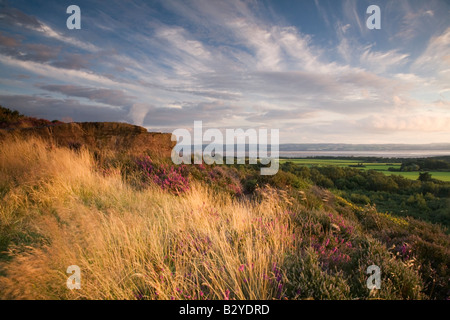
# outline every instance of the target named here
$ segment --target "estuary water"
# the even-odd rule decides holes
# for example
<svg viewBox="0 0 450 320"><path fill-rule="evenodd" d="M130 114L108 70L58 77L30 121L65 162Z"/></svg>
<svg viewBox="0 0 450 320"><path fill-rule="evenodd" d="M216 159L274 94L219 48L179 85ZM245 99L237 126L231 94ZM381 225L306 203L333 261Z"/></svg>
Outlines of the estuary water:
<svg viewBox="0 0 450 320"><path fill-rule="evenodd" d="M296 158L315 157L325 156L328 157L372 157L395 158L423 158L439 156L450 156L450 150L394 150L390 151L385 150L381 151L280 151L279 154L280 157Z"/></svg>

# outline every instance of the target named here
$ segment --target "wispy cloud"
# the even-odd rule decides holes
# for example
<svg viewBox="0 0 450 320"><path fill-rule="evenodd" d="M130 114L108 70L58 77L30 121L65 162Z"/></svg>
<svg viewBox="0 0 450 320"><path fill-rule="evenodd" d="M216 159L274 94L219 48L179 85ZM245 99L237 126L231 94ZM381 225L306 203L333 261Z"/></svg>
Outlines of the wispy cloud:
<svg viewBox="0 0 450 320"><path fill-rule="evenodd" d="M169 0L150 3L137 0L124 3L112 1L107 5L80 1L83 14L83 30L69 33L62 22L36 9L32 15L21 6L7 6L0 14L0 63L7 72L0 83L3 100L22 111L43 109L41 116L62 115L55 107L60 104L65 113L93 119L115 119L169 131L179 126L190 127L194 120L202 120L207 126L280 127L282 140L287 142L299 139L345 142L359 140L382 141L390 134L408 142L414 126L425 134L418 138L442 141L450 132L443 119L448 119L450 27L443 14L450 6L438 1L421 2L399 0L398 4L387 2L381 5L383 22L381 30L371 31L365 27L365 4L359 1L325 2L317 0L299 5L314 11L321 21L289 20L285 6L276 2L270 4L270 10L260 1ZM418 26L409 25L411 19L418 20ZM42 10L53 10L42 2ZM420 125L421 116L427 125ZM430 24L431 18L440 23ZM17 94L19 86L24 92Z"/></svg>
<svg viewBox="0 0 450 320"><path fill-rule="evenodd" d="M100 88L85 87L81 86L69 85L36 85L41 89L47 90L47 91L60 93L70 97L78 97L85 98L92 101L109 105L114 106L124 107L128 107L132 105L135 98L126 94L123 90L115 90Z"/></svg>
<svg viewBox="0 0 450 320"><path fill-rule="evenodd" d="M28 115L47 119L51 120L56 119L62 119L69 118L75 121L112 121L123 122L128 121L127 112L120 108L116 108L101 106L95 104L83 103L76 99L61 99L50 97L45 97L34 95L0 95L0 99L2 105L9 106L13 105L20 110Z"/></svg>
<svg viewBox="0 0 450 320"><path fill-rule="evenodd" d="M412 65L412 70L418 72L422 72L428 75L436 75L443 78L441 79L447 82L447 86L450 82L450 26L442 34L432 37L429 42L424 52L416 59Z"/></svg>

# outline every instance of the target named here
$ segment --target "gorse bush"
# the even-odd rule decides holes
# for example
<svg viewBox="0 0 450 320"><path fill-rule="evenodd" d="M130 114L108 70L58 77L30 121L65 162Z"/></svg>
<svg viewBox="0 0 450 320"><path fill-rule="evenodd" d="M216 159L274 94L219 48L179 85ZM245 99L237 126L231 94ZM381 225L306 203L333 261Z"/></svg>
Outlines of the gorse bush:
<svg viewBox="0 0 450 320"><path fill-rule="evenodd" d="M57 120L50 121L43 119L39 119L32 117L28 117L21 114L15 110L14 111L4 107L0 106L0 129L7 128L22 128L27 127L48 126L60 124L62 123Z"/></svg>
<svg viewBox="0 0 450 320"><path fill-rule="evenodd" d="M2 142L0 146L0 250L0 298L13 299L316 299L445 299L448 295L448 280L449 238L444 229L425 222L379 213L374 207L355 204L290 173L272 177L257 177L254 170L247 166L174 166L160 159L120 157L99 160L82 147L78 150L50 146L36 139ZM81 290L66 289L66 268L71 265L79 265L82 275ZM380 290L368 290L366 269L373 263L381 268L382 286Z"/></svg>
<svg viewBox="0 0 450 320"><path fill-rule="evenodd" d="M17 122L25 116L21 115L18 111L13 111L7 108L0 106L0 124L9 123L13 123Z"/></svg>

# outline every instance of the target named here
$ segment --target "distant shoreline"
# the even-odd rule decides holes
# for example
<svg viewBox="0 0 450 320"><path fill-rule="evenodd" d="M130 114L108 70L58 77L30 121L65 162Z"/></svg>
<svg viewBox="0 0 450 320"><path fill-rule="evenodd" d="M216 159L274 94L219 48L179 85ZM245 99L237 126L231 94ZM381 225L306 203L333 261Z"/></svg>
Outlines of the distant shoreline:
<svg viewBox="0 0 450 320"><path fill-rule="evenodd" d="M389 151L386 150L382 151L280 151L279 158L297 158L320 157L370 157L393 158L425 158L443 156L450 156L450 150L395 150Z"/></svg>
<svg viewBox="0 0 450 320"><path fill-rule="evenodd" d="M446 156L450 156L450 144L438 143L420 144L416 145L410 144L373 144L375 145L363 144L279 144L279 158L297 158L320 157L352 157L356 158L361 157L396 158L424 158ZM245 145L246 155L248 155L249 145ZM226 149L221 152L217 151L226 157ZM267 145L268 153L270 154L271 147ZM235 152L240 145L235 145ZM208 145L204 144L203 149ZM220 151L221 146L217 145ZM192 151L195 149L192 146ZM210 144L214 147L216 145Z"/></svg>

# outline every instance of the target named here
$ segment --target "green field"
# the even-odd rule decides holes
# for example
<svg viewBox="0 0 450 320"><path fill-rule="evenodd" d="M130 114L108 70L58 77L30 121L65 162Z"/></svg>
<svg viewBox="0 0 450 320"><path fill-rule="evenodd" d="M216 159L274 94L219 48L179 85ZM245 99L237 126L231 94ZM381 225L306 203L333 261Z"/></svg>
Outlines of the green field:
<svg viewBox="0 0 450 320"><path fill-rule="evenodd" d="M409 179L414 180L418 179L419 175L419 171L409 172L399 172L387 171L391 167L399 169L402 163L393 163L389 162L379 163L371 163L363 162L356 160L328 159L321 159L299 158L294 158L292 159L280 159L280 163L292 162L296 164L304 165L309 167L316 166L330 166L349 167L353 165L357 165L362 163L363 167L353 167L362 170L375 170L383 173L387 175L397 174ZM450 172L429 171L433 179L437 179L443 181L450 181Z"/></svg>

